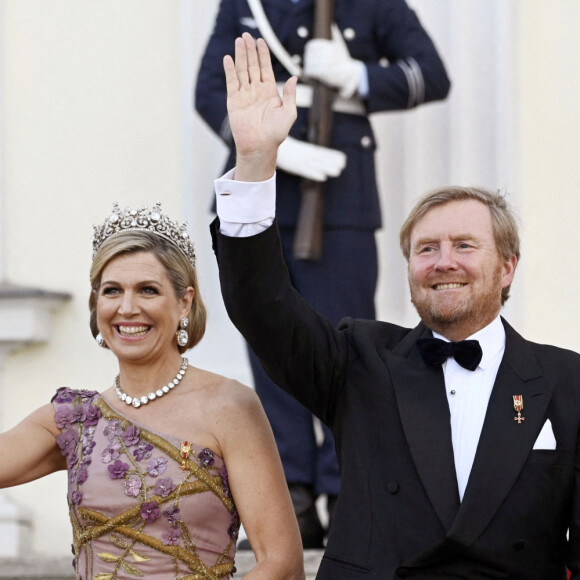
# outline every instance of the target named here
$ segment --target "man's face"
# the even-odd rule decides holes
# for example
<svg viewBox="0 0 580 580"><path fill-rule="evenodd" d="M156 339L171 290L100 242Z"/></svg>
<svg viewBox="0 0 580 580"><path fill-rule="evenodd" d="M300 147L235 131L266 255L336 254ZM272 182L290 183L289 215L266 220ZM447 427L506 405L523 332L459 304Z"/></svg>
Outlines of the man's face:
<svg viewBox="0 0 580 580"><path fill-rule="evenodd" d="M408 274L412 301L424 323L430 328L452 340L462 340L489 324L499 313L501 306L501 290L511 284L516 264L516 257L506 261L499 255L494 238L490 210L477 200L461 200L434 207L418 221L411 232Z"/></svg>

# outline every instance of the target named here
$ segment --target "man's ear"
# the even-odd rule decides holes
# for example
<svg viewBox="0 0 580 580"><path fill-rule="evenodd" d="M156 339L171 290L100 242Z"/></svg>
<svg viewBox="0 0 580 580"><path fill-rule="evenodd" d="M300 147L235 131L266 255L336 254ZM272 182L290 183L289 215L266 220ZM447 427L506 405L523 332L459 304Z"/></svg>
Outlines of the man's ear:
<svg viewBox="0 0 580 580"><path fill-rule="evenodd" d="M504 260L503 268L502 285L502 289L510 286L513 280L518 260L516 256L512 255L508 260Z"/></svg>

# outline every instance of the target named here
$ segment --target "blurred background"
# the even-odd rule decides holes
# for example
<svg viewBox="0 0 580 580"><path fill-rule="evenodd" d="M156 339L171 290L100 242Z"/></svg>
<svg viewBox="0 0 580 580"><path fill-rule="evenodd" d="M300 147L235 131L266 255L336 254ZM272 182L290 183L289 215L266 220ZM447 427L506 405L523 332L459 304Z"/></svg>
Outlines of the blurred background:
<svg viewBox="0 0 580 580"><path fill-rule="evenodd" d="M108 216L114 201L134 207L161 200L168 213L186 220L197 248L201 289L210 314L205 340L189 354L191 363L252 384L243 344L223 309L208 230L213 179L220 174L227 150L193 111L193 89L200 58L213 24L218 0L2 0L0 12L0 429L9 429L35 408L48 402L59 385L103 390L112 384L116 371L113 355L96 347L88 328L88 306L92 225ZM405 264L398 247L398 229L415 199L426 190L445 184L478 185L506 191L520 217L523 242L522 258L504 315L526 338L580 351L578 292L580 285L580 229L578 225L580 210L580 53L577 36L580 29L580 1L566 0L409 0L442 55L453 85L448 100L408 112L375 115L384 225L379 237L381 271L377 297L378 317L409 326L418 322L407 292ZM65 556L70 553L71 533L66 502L66 475L60 472L43 480L0 492L0 557L24 555Z"/></svg>

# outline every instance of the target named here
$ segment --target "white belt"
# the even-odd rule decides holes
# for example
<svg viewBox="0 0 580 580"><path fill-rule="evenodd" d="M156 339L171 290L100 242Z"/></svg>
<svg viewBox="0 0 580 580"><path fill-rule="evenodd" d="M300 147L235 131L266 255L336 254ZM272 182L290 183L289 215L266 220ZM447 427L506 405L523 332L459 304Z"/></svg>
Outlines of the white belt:
<svg viewBox="0 0 580 580"><path fill-rule="evenodd" d="M361 99L355 98L345 99L337 95L333 101L332 107L333 111L341 113L367 116L366 115L366 111ZM304 84L298 83L296 89L296 103L297 107L306 108L312 107L313 91L312 86ZM278 83L278 87L280 94L282 94L284 83Z"/></svg>

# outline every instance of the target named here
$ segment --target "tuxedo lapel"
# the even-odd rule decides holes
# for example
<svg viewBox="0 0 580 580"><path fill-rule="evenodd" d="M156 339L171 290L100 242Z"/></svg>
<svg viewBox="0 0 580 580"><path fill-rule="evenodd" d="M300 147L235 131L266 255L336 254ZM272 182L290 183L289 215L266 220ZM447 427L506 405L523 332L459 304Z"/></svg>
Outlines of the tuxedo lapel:
<svg viewBox="0 0 580 580"><path fill-rule="evenodd" d="M416 340L421 337L432 335L421 323L392 351L393 357L389 357L388 366L393 380L400 417L408 445L420 478L436 513L445 529L449 529L456 515L459 505L459 499L451 436L450 415L441 368L432 369L426 366L415 347Z"/></svg>
<svg viewBox="0 0 580 580"><path fill-rule="evenodd" d="M469 545L481 534L505 499L520 473L546 418L546 412L555 385L543 377L537 361L528 343L504 321L506 329L506 348L491 395L473 465L462 503L449 536L464 545ZM520 424L515 419L513 395L523 395L523 420Z"/></svg>

